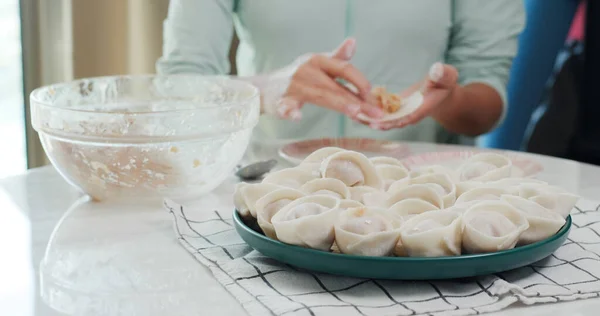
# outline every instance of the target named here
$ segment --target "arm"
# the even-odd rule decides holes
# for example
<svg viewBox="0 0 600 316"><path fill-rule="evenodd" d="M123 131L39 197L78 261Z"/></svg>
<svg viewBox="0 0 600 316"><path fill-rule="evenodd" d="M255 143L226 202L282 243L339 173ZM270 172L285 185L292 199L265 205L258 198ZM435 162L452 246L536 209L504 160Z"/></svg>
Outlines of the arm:
<svg viewBox="0 0 600 316"><path fill-rule="evenodd" d="M163 55L156 64L158 74L169 74L196 73L208 75L226 75L230 69L228 54L233 34L233 20L234 0L171 0L169 6L169 12L163 28Z"/></svg>
<svg viewBox="0 0 600 316"><path fill-rule="evenodd" d="M507 113L505 122L497 129L482 138L482 146L517 150L521 147L524 135L532 114L541 99L545 84L551 74L556 57L559 51L563 46L572 19L580 0L539 1L535 0L526 0L525 5L527 16L527 25L519 40L519 52L515 59L508 86L508 102L510 106Z"/></svg>
<svg viewBox="0 0 600 316"><path fill-rule="evenodd" d="M440 107L433 115L441 125L453 132L474 136L487 132L503 119L506 109L506 88L510 68L517 51L517 38L524 25L524 15L522 2L510 0L455 0L453 25L446 61L457 69L459 74L458 83L445 105Z"/></svg>

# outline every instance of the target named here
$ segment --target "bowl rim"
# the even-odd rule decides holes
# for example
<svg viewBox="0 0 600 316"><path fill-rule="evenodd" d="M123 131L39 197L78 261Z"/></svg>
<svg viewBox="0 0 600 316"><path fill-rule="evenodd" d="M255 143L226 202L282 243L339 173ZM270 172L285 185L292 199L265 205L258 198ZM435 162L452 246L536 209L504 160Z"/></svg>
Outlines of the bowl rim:
<svg viewBox="0 0 600 316"><path fill-rule="evenodd" d="M260 98L260 93L258 88L249 81L242 80L235 76L227 75L212 75L190 74L128 74L126 75L115 75L88 77L42 86L35 89L29 95L30 107L38 107L40 106L53 109L75 113L91 113L100 115L104 114L111 115L150 115L158 113L182 113L206 110L218 108L227 108L244 107L247 102L255 98ZM51 89L56 90L74 85L81 84L89 81L127 78L130 79L145 79L166 78L168 77L181 78L212 79L225 79L239 85L245 86L252 93L249 97L242 101L236 101L224 102L217 105L208 106L200 108L180 109L173 109L150 111L116 112L80 109L76 109L57 105L46 101L42 101L40 95L44 92Z"/></svg>

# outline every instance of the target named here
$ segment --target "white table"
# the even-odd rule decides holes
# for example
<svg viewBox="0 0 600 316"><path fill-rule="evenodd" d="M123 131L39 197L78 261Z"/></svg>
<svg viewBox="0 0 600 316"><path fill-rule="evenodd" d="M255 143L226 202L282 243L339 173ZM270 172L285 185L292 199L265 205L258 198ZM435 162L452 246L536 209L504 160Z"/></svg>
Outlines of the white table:
<svg viewBox="0 0 600 316"><path fill-rule="evenodd" d="M144 315L245 315L244 309L212 276L208 270L189 255L178 243L173 232L171 219L160 205L122 205L85 203L75 189L68 185L51 166L32 170L22 175L0 181L0 213L14 216L0 216L0 220L20 218L15 214L27 214L32 232L30 253L8 248L12 253L3 253L3 258L12 258L8 261L27 268L27 261L32 262L35 273L35 316L67 315L56 310L77 312L80 307L99 303L97 315L133 315L128 308L141 304L154 304L160 307ZM545 166L539 178L562 186L592 200L600 200L600 167L554 158L532 156ZM565 303L530 306L514 306L502 312L489 315L598 315L600 310L600 298ZM2 269L5 273L0 275L0 315L6 315L6 308L23 306L22 301L11 298L17 296L27 302L27 291L1 281L7 270ZM234 179L232 178L202 200L202 205L208 209L215 201L231 198ZM443 150L456 150L456 147L421 144L410 144L413 153ZM10 222L14 231L22 231L28 226ZM24 274L30 270L23 268ZM54 230L53 240L49 242Z"/></svg>

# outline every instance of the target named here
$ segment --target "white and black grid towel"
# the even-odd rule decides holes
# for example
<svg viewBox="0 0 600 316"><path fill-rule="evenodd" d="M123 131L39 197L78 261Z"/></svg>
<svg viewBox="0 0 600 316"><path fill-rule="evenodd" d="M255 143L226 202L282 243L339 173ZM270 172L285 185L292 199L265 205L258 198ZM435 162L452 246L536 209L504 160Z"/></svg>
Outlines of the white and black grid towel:
<svg viewBox="0 0 600 316"><path fill-rule="evenodd" d="M525 304L546 303L596 297L600 296L600 203L582 200L572 213L573 225L568 239L565 244L549 257L532 265L511 271L488 276L461 280L428 282L420 281L413 282L357 279L330 275L301 270L266 257L250 248L237 234L232 223L232 210L230 204L215 210L188 209L171 201L164 202L166 207L173 217L176 234L182 245L203 264L210 268L216 278L243 306L250 315L455 315L473 315L500 310L518 301Z"/></svg>

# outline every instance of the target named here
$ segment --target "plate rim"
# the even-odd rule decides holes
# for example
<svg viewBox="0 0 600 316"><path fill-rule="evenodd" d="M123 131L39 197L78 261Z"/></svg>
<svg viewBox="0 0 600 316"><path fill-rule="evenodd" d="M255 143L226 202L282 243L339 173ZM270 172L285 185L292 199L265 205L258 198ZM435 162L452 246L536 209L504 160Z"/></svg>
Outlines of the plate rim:
<svg viewBox="0 0 600 316"><path fill-rule="evenodd" d="M352 255L322 251L288 244L272 239L255 231L246 225L239 215L238 211L234 208L232 216L235 226L243 229L255 237L279 247L287 247L291 250L318 256L330 256L334 258L345 258L349 260L366 261L412 262L419 262L458 261L478 259L488 259L511 255L540 247L553 242L570 232L572 224L571 214L565 219L565 223L557 233L543 240L523 246L516 247L511 249L488 253L474 254L469 254L454 256L430 257L398 257L388 256L384 257Z"/></svg>

